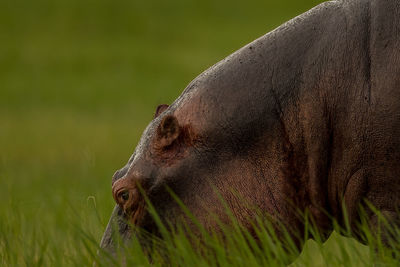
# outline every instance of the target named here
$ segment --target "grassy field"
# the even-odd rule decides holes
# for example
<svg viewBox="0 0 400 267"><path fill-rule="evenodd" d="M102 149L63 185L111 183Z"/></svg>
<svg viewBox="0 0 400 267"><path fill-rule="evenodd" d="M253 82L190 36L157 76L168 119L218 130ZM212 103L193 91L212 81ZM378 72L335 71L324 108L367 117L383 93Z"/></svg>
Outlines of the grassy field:
<svg viewBox="0 0 400 267"><path fill-rule="evenodd" d="M104 0L0 0L0 266L90 266L93 260L91 253L96 251L96 244L88 240L87 236L99 242L114 204L111 195L110 183L113 172L125 164L133 150L144 128L151 119L156 106L163 103L171 103L192 79L208 67L237 49L289 19L318 4L319 0L274 0L222 1L204 0L194 1L172 0L168 1ZM314 242L308 242L300 258L295 262L295 266L333 266L364 265L370 254L368 248L334 234L323 248ZM343 253L342 247L352 248Z"/></svg>

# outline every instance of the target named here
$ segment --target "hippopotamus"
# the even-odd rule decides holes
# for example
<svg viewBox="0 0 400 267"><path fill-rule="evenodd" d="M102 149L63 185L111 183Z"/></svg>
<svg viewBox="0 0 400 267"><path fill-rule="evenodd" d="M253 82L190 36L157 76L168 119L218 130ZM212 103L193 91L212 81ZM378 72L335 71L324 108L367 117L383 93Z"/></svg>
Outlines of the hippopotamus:
<svg viewBox="0 0 400 267"><path fill-rule="evenodd" d="M110 220L116 222L123 241L135 238L131 224L151 232L155 227L150 217L144 195L148 198L161 219L173 226L184 217L182 209L175 199L179 199L205 229L212 230L218 227L211 214L218 215L222 221L229 223L225 210L226 205L242 227L249 227L257 214L256 209L300 234L304 232L304 223L297 212L309 213L320 232L327 236L333 229L332 217L340 224L347 222L356 234L362 208L365 212L366 219L372 227L378 223L377 214L367 207L372 205L396 226L400 223L397 213L400 199L400 0L340 0L324 2L245 46L206 70L191 82L171 105L162 105L157 108L154 118L145 130L133 154L126 165L115 173L112 179L112 193L117 204ZM114 245L111 222L103 235L100 247L111 252Z"/></svg>

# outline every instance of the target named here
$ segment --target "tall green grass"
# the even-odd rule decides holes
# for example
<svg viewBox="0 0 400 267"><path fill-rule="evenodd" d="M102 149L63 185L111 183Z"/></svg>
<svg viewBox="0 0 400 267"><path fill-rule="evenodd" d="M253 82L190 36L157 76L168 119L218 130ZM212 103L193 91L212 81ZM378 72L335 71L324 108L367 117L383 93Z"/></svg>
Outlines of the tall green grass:
<svg viewBox="0 0 400 267"><path fill-rule="evenodd" d="M352 235L352 230L347 222L342 228L333 219L334 231L326 243L312 221L305 215L305 232L301 239L306 240L312 235L314 241L308 241L302 253L286 227L273 223L265 217L258 217L253 221L251 230L244 228L226 207L226 211L230 219L229 225L218 221L218 231L209 232L201 225L180 200L173 195L182 210L195 228L189 228L185 222L173 225L163 221L158 215L155 209L147 198L147 208L159 230L160 236L145 235L147 241L144 246L136 237L128 242L122 241L117 234L113 235L116 241L117 253L112 255L99 248L97 256L93 252L93 261L100 266L114 265L145 266L265 266L398 266L400 255L400 229L390 224L378 210L373 209L374 214L379 217L379 227L370 228L365 212L361 212L361 219L358 225L358 232L366 245L362 245L354 239L342 237ZM384 229L388 230L392 238L384 244L380 236L375 234ZM142 230L131 226L138 234L143 236Z"/></svg>
<svg viewBox="0 0 400 267"><path fill-rule="evenodd" d="M72 203L64 203L61 221L51 223L45 218L40 218L41 213L28 216L16 205L11 204L8 212L1 211L0 232L0 264L4 266L91 266L94 262L98 266L244 266L313 266L398 266L400 237L400 231L396 228L389 228L394 239L389 242L389 247L384 246L381 240L373 234L366 220L361 220L360 230L365 238L366 246L351 238L342 237L339 233L347 236L351 235L351 230L335 225L335 231L325 243L310 221L306 225L305 239L311 235L315 239L307 241L302 251L298 249L289 235L278 235L272 225L267 219L260 217L253 222L254 227L251 232L244 228L230 215L231 225L220 223L218 232L207 232L188 211L183 204L179 202L183 212L196 226L196 235L184 223L176 225L164 224L152 205L148 201L148 209L159 230L161 237L150 237L150 241L144 248L137 238L133 238L131 242L125 243L116 235L114 237L118 248L116 256L99 248L99 236L105 225L104 217L99 213L95 197L88 197L84 206L80 205L78 210ZM388 225L384 218L381 218L381 225ZM282 227L280 233L286 233Z"/></svg>

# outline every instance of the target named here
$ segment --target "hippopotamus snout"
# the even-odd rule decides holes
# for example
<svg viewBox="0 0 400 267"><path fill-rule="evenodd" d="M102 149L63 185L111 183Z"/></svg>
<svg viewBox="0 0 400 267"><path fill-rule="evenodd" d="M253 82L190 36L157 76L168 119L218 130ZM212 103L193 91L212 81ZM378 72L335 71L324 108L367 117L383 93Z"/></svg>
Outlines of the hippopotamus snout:
<svg viewBox="0 0 400 267"><path fill-rule="evenodd" d="M100 247L103 252L109 253L114 256L116 252L117 244L116 245L117 240L121 240L125 242L131 238L132 234L132 229L126 221L123 210L117 205L116 205L112 213L100 243ZM114 238L119 235L119 239Z"/></svg>

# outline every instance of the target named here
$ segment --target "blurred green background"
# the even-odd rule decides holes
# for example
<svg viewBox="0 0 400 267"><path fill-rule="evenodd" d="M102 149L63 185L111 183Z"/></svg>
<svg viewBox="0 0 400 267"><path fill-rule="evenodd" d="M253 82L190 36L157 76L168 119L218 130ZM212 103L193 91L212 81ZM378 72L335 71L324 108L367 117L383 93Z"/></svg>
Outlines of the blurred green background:
<svg viewBox="0 0 400 267"><path fill-rule="evenodd" d="M1 264L39 264L43 253L45 264L59 257L64 257L67 265L74 265L84 248L81 229L99 240L113 206L110 184L112 174L127 161L145 127L149 123L158 104L171 103L182 91L188 83L204 70L221 59L284 22L318 4L321 0L276 0L218 1L208 0L196 1L172 0L168 1L106 0L0 0L0 248Z"/></svg>

